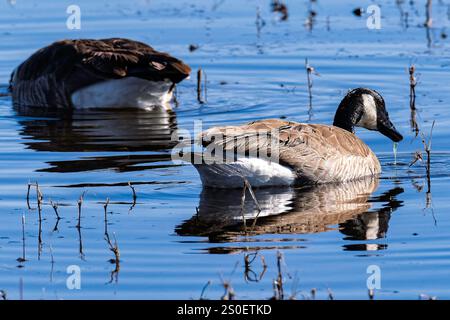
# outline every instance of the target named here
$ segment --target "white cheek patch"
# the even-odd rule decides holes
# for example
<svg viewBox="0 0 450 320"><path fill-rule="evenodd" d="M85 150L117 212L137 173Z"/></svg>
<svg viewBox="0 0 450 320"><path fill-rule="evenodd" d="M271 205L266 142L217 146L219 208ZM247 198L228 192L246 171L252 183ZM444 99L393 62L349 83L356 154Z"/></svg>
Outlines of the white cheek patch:
<svg viewBox="0 0 450 320"><path fill-rule="evenodd" d="M377 116L376 103L374 99L371 95L367 94L362 94L364 108L362 117L361 118L356 125L357 126L366 128L370 130L377 130Z"/></svg>

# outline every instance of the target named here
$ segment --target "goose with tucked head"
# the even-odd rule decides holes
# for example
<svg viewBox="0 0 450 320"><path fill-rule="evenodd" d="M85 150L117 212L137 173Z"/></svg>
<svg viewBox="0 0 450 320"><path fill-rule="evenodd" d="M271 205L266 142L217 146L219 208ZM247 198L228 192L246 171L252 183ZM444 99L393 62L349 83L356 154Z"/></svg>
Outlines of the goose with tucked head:
<svg viewBox="0 0 450 320"><path fill-rule="evenodd" d="M402 137L390 120L382 96L374 90L363 88L358 88L348 92L339 105L335 115L333 125L307 124L275 119L260 120L239 126L213 127L201 133L199 139L206 150L202 155L191 160L198 171L204 186L210 187L227 188L242 187L245 180L255 187L272 186L309 185L340 182L378 175L381 171L379 160L369 147L354 134L354 127L360 127L378 131L395 142L402 141Z"/></svg>
<svg viewBox="0 0 450 320"><path fill-rule="evenodd" d="M176 84L188 77L191 70L189 66L178 59L164 52L159 52L148 45L138 41L122 38L99 39L101 40L89 39L63 40L54 43L37 51L16 68L12 73L9 87L12 95L14 105L18 108L43 108L68 110L73 109L102 108L135 108L148 109L156 105L169 108L168 102L171 98Z"/></svg>

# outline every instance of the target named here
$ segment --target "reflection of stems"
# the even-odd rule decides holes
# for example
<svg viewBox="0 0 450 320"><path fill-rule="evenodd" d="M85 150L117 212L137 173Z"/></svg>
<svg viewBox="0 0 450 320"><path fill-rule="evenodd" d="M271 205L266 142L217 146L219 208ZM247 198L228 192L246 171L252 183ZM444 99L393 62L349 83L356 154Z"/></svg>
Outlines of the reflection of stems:
<svg viewBox="0 0 450 320"><path fill-rule="evenodd" d="M55 263L54 259L52 246L50 245L49 247L51 259L51 265L50 278L50 282L53 282L53 278L54 264Z"/></svg>
<svg viewBox="0 0 450 320"><path fill-rule="evenodd" d="M25 240L25 215L22 215L21 224L22 222L22 257L20 257L16 260L20 263L21 263L26 261Z"/></svg>
<svg viewBox="0 0 450 320"><path fill-rule="evenodd" d="M109 246L109 248L114 254L115 255L115 259L111 259L110 261L115 264L115 268L111 273L109 284L115 280L116 284L118 280L118 274L120 270L120 252L116 238L114 233L113 232L114 241L114 245L113 245L109 236L107 225L108 225L107 214L107 209L109 202L109 198L107 198L105 203L104 206L104 236Z"/></svg>
<svg viewBox="0 0 450 320"><path fill-rule="evenodd" d="M109 246L109 248L114 254L115 255L115 259L111 259L110 261L115 264L115 268L111 273L111 275L109 283L113 282L115 280L116 284L118 280L118 275L120 271L120 252L117 241L115 235L115 233L113 233L114 241L114 246L111 241L108 233L105 233L105 238Z"/></svg>
<svg viewBox="0 0 450 320"><path fill-rule="evenodd" d="M30 191L32 184L30 183L28 183L27 188L27 195L26 200L28 209L30 210L31 208L29 200L30 195Z"/></svg>
<svg viewBox="0 0 450 320"><path fill-rule="evenodd" d="M427 181L426 203L427 208L431 207L432 200L431 199L431 150L432 136L433 130L435 123L435 121L433 121L432 126L430 131L430 135L428 141L425 140L425 137L423 133L422 136L422 142L424 146L424 149L427 155L426 169Z"/></svg>
<svg viewBox="0 0 450 320"><path fill-rule="evenodd" d="M79 252L80 258L81 260L85 260L85 256L83 252L83 246L82 239L81 228L76 227L78 228L77 229L79 240Z"/></svg>
<svg viewBox="0 0 450 320"><path fill-rule="evenodd" d="M260 274L258 275L253 271L251 265L256 258L259 252L255 252L250 254L246 254L244 257L244 267L245 265L244 274L244 278L246 282L259 282L263 277L267 269L267 266L265 262L264 256L261 255L261 261L263 269L262 270Z"/></svg>
<svg viewBox="0 0 450 320"><path fill-rule="evenodd" d="M104 232L106 236L108 234L107 227L107 210L109 202L109 198L107 198L105 203L104 206Z"/></svg>
<svg viewBox="0 0 450 320"><path fill-rule="evenodd" d="M201 292L201 294L199 300L204 300L204 295L206 291L206 289L210 286L211 282L209 279L208 281L203 288Z"/></svg>
<svg viewBox="0 0 450 320"><path fill-rule="evenodd" d="M134 186L130 183L132 182L128 182L128 185L132 190L133 201L131 207L130 206L129 212L131 212L135 206L136 204L137 197L136 192ZM109 204L109 201L108 202Z"/></svg>
<svg viewBox="0 0 450 320"><path fill-rule="evenodd" d="M39 261L41 256L42 250L42 221L43 220L39 219L38 224L38 259Z"/></svg>

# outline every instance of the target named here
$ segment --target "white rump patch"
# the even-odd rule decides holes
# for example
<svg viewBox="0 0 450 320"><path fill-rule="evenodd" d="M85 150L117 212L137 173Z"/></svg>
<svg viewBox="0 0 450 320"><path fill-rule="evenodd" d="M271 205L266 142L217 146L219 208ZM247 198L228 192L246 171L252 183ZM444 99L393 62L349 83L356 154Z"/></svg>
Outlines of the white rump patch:
<svg viewBox="0 0 450 320"><path fill-rule="evenodd" d="M364 109L362 117L356 125L356 126L365 128L371 130L377 130L377 116L376 103L373 96L368 94L362 94Z"/></svg>
<svg viewBox="0 0 450 320"><path fill-rule="evenodd" d="M243 178L244 176L253 187L272 186L289 186L294 183L296 176L292 170L275 162L271 162L267 160L259 158L245 157L238 157L236 161L232 162L205 164L199 164L195 166L199 173L204 186L223 188L238 188L243 187Z"/></svg>
<svg viewBox="0 0 450 320"><path fill-rule="evenodd" d="M91 108L138 108L147 109L157 105L165 106L172 99L172 93L168 92L172 84L170 81L165 81L155 82L135 77L126 77L121 79L113 79L97 83L80 89L74 92L71 97L73 105L76 109Z"/></svg>

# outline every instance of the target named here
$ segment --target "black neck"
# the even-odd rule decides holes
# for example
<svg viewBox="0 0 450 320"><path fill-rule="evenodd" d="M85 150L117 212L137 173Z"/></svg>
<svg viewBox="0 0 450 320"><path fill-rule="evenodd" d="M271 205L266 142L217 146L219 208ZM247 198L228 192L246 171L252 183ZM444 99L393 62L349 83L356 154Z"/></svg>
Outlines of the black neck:
<svg viewBox="0 0 450 320"><path fill-rule="evenodd" d="M354 131L354 125L347 119L343 119L337 116L337 113L336 115L333 123L333 127L334 126L341 128L345 130L353 133Z"/></svg>

